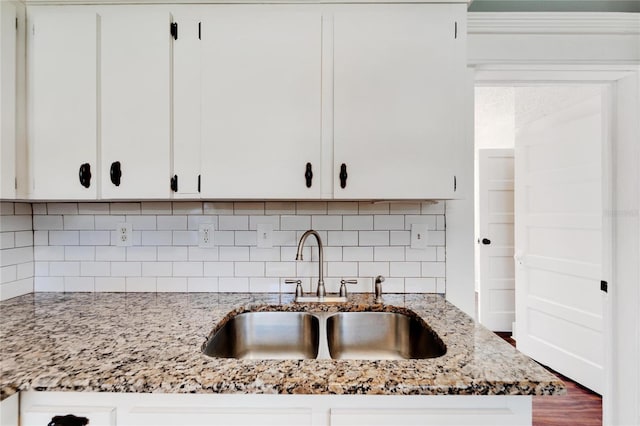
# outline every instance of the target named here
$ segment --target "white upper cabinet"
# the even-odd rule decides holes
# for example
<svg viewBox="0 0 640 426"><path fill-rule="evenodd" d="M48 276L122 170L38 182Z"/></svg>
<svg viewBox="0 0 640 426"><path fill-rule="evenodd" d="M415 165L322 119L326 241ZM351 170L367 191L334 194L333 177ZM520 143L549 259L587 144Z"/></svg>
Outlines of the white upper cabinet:
<svg viewBox="0 0 640 426"><path fill-rule="evenodd" d="M217 5L206 9L202 24L202 196L208 198L246 199L283 198L291 199L320 198L321 76L321 14L314 6L294 5Z"/></svg>
<svg viewBox="0 0 640 426"><path fill-rule="evenodd" d="M31 192L30 197L36 199L96 199L98 176L96 158L97 120L97 30L99 18L95 11L80 7L31 7L28 13L28 102Z"/></svg>
<svg viewBox="0 0 640 426"><path fill-rule="evenodd" d="M168 198L170 193L171 83L171 36L169 31L171 20L171 14L163 8L136 6L112 6L101 9L101 53L100 66L102 197L106 199L153 198Z"/></svg>
<svg viewBox="0 0 640 426"><path fill-rule="evenodd" d="M334 198L410 199L415 198L456 198L456 182L460 169L459 153L463 130L459 120L465 71L465 4L398 4L394 5L348 5L336 6L334 17L334 165Z"/></svg>
<svg viewBox="0 0 640 426"><path fill-rule="evenodd" d="M175 180L173 198L195 198L199 197L201 161L201 104L200 100L201 92L201 43L200 36L201 24L200 19L189 13L173 14L173 19L176 26L177 34L173 44L173 136L172 163L173 169L171 175Z"/></svg>
<svg viewBox="0 0 640 426"><path fill-rule="evenodd" d="M16 76L17 54L17 23L18 12L17 7L14 3L3 0L0 4L0 164L2 172L0 174L0 199L15 199L16 187Z"/></svg>

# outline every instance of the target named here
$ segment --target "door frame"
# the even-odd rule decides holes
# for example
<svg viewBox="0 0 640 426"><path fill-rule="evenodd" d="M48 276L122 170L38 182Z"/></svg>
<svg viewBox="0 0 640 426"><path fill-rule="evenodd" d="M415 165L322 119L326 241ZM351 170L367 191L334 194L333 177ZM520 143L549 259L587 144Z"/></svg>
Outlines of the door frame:
<svg viewBox="0 0 640 426"><path fill-rule="evenodd" d="M605 86L603 113L606 118L606 136L603 145L603 205L605 212L616 212L613 197L614 193L621 190L613 176L616 140L618 136L615 129L618 118L618 112L615 107L615 99L619 96L617 82L626 77L635 76L636 81L640 81L640 67L612 65L606 69L589 66L576 66L540 65L533 64L512 66L496 65L484 65L476 66L475 78L476 86L514 86L555 85L594 85ZM605 390L603 394L603 424L617 424L619 391L614 385L624 373L616 368L616 353L624 350L635 343L614 338L614 327L624 322L629 322L629 318L621 318L619 306L624 302L633 303L635 295L633 289L620 287L615 290L618 295L605 297L604 315L605 359ZM603 220L603 280L613 284L612 279L616 274L613 253L617 244L614 233L618 220L618 214L605 214ZM640 371L636 371L636 387L640 387ZM617 256L625 256L624 252L616 251ZM640 102L640 93L636 93L636 99ZM629 292L629 298L624 297L625 292ZM630 263L635 260L627 259Z"/></svg>

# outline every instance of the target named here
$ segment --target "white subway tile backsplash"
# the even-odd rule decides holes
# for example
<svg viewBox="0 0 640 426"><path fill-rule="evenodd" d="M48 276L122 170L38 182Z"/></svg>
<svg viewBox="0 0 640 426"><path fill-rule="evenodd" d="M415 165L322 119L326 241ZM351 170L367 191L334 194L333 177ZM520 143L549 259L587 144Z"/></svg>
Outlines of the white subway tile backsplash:
<svg viewBox="0 0 640 426"><path fill-rule="evenodd" d="M188 261L188 247L166 246L158 246L157 249L157 261Z"/></svg>
<svg viewBox="0 0 640 426"><path fill-rule="evenodd" d="M126 261L155 261L157 258L157 250L155 246L148 246L150 247L142 246L136 247L126 247Z"/></svg>
<svg viewBox="0 0 640 426"><path fill-rule="evenodd" d="M171 202L141 202L141 214L146 215L172 215L173 213L172 209Z"/></svg>
<svg viewBox="0 0 640 426"><path fill-rule="evenodd" d="M72 246L64 246L64 260L69 261L92 261L96 259L96 247ZM110 259L99 259L102 260L112 260Z"/></svg>
<svg viewBox="0 0 640 426"><path fill-rule="evenodd" d="M63 216L59 215L48 215L50 216L42 215L33 215L33 230L63 230ZM6 219L3 218L2 223L5 223Z"/></svg>
<svg viewBox="0 0 640 426"><path fill-rule="evenodd" d="M411 236L410 231L390 231L390 246L410 246L410 238Z"/></svg>
<svg viewBox="0 0 640 426"><path fill-rule="evenodd" d="M203 276L203 262L173 262L173 276L180 277L199 277Z"/></svg>
<svg viewBox="0 0 640 426"><path fill-rule="evenodd" d="M1 232L0 235L0 250L11 248L15 248L15 232ZM37 231L40 232L42 231Z"/></svg>
<svg viewBox="0 0 640 426"><path fill-rule="evenodd" d="M174 245L189 245L197 241L197 232L193 231L141 231L141 244L147 246L160 246L164 245L167 246L172 245L172 241L175 239Z"/></svg>
<svg viewBox="0 0 640 426"><path fill-rule="evenodd" d="M76 245L76 246L80 244L80 240L79 231L49 231L49 239L50 245L55 246Z"/></svg>
<svg viewBox="0 0 640 426"><path fill-rule="evenodd" d="M29 230L27 231L19 231L15 232L15 247L22 247L33 246L33 231Z"/></svg>
<svg viewBox="0 0 640 426"><path fill-rule="evenodd" d="M122 203L116 203L110 203L110 213L113 215L130 215L141 214L141 203L132 202Z"/></svg>
<svg viewBox="0 0 640 426"><path fill-rule="evenodd" d="M9 202L0 202L0 216L11 216L15 214L15 203Z"/></svg>
<svg viewBox="0 0 640 426"><path fill-rule="evenodd" d="M67 287L87 291L149 291L294 292L294 287L282 285L284 278L302 278L306 291L314 290L318 276L318 250L315 238L308 238L303 251L304 261L295 261L298 241L307 229L316 229L324 241L324 268L328 289L338 291L340 278L359 278L359 286L349 288L350 292L371 291L373 276L382 275L387 278L383 286L385 292L445 292L445 203L379 202L177 202L84 203L41 203L21 205L9 203L4 207L6 211L25 213L20 220L17 215L3 216L3 231L1 235L2 261L19 259L21 263L5 264L4 277L18 278L18 270L28 279L36 276L35 287L63 290ZM429 230L429 246L425 249L410 249L410 228L412 223L427 223ZM114 246L117 223L131 222L133 228L132 247ZM214 229L214 248L198 248L198 230L201 223L211 223ZM257 224L271 224L273 228L273 248L257 248ZM14 252L20 244L31 253ZM36 230L32 233L31 219Z"/></svg>
<svg viewBox="0 0 640 426"><path fill-rule="evenodd" d="M0 270L0 283L4 284L9 282L16 281L17 279L17 265L8 265L10 266L1 267Z"/></svg>
<svg viewBox="0 0 640 426"><path fill-rule="evenodd" d="M362 215L358 216L343 216L343 230L354 230L358 231L367 230L373 230L374 225L374 221L373 216Z"/></svg>
<svg viewBox="0 0 640 426"><path fill-rule="evenodd" d="M194 215L203 214L203 206L202 202L172 202L173 215L179 214Z"/></svg>
<svg viewBox="0 0 640 426"><path fill-rule="evenodd" d="M111 275L117 277L141 277L141 262L111 262Z"/></svg>
<svg viewBox="0 0 640 426"><path fill-rule="evenodd" d="M156 225L158 230L187 230L188 221L186 215L181 215L177 216L175 215L173 216L158 216ZM203 217L201 216L192 216L195 217Z"/></svg>
<svg viewBox="0 0 640 426"><path fill-rule="evenodd" d="M219 249L214 247L215 248L203 248L191 246L188 249L188 261L217 261L219 257Z"/></svg>
<svg viewBox="0 0 640 426"><path fill-rule="evenodd" d="M290 230L298 231L300 230L305 231L311 228L311 216L305 215L291 216L289 215L281 216L281 221L280 229L285 231Z"/></svg>
<svg viewBox="0 0 640 426"><path fill-rule="evenodd" d="M108 215L110 211L109 203L78 203L78 214L83 215Z"/></svg>
<svg viewBox="0 0 640 426"><path fill-rule="evenodd" d="M126 277L126 292L157 292L156 278L146 277Z"/></svg>
<svg viewBox="0 0 640 426"><path fill-rule="evenodd" d="M95 261L122 261L126 260L126 247L106 246L99 246L95 248Z"/></svg>
<svg viewBox="0 0 640 426"><path fill-rule="evenodd" d="M204 262L204 277L234 277L234 262L219 262Z"/></svg>
<svg viewBox="0 0 640 426"><path fill-rule="evenodd" d="M404 215L374 215L374 230L400 230L404 229Z"/></svg>
<svg viewBox="0 0 640 426"><path fill-rule="evenodd" d="M142 276L149 277L171 277L173 274L172 262L142 262Z"/></svg>
<svg viewBox="0 0 640 426"><path fill-rule="evenodd" d="M389 276L394 277L421 277L421 266L420 262L389 262L390 268Z"/></svg>
<svg viewBox="0 0 640 426"><path fill-rule="evenodd" d="M20 263L29 262L34 260L33 255L33 251L32 247L23 247L19 248L8 249L2 250L2 255L0 258L0 267L11 265L15 265Z"/></svg>
<svg viewBox="0 0 640 426"><path fill-rule="evenodd" d="M49 215L64 214L78 214L78 203L47 203L47 211Z"/></svg>
<svg viewBox="0 0 640 426"><path fill-rule="evenodd" d="M405 256L404 247L387 247L382 246L374 248L374 261L405 261Z"/></svg>
<svg viewBox="0 0 640 426"><path fill-rule="evenodd" d="M49 272L51 276L80 276L80 262L74 261L70 261L68 262L49 262Z"/></svg>
<svg viewBox="0 0 640 426"><path fill-rule="evenodd" d="M187 278L181 277L178 278L174 277L158 277L156 284L158 292L187 292L189 288Z"/></svg>
<svg viewBox="0 0 640 426"><path fill-rule="evenodd" d="M15 203L14 206L14 214L17 215L27 215L31 216L33 212L32 211L31 204L27 203Z"/></svg>
<svg viewBox="0 0 640 426"><path fill-rule="evenodd" d="M342 251L343 253L343 261L349 261L368 262L373 261L373 247L343 247Z"/></svg>
<svg viewBox="0 0 640 426"><path fill-rule="evenodd" d="M256 246L257 242L257 235L256 231L235 231L235 236L234 240L236 246Z"/></svg>
<svg viewBox="0 0 640 426"><path fill-rule="evenodd" d="M94 216L88 215L63 215L63 225L65 230L94 230Z"/></svg>
<svg viewBox="0 0 640 426"><path fill-rule="evenodd" d="M250 247L250 261L280 261L280 250L278 247L270 248L266 248Z"/></svg>
<svg viewBox="0 0 640 426"><path fill-rule="evenodd" d="M218 230L232 230L236 231L241 230L249 230L249 221L248 216L234 216L222 215L218 217Z"/></svg>
<svg viewBox="0 0 640 426"><path fill-rule="evenodd" d="M218 284L219 292L249 292L249 278L232 278L222 277L218 279Z"/></svg>
<svg viewBox="0 0 640 426"><path fill-rule="evenodd" d="M204 278L196 277L188 277L187 280L187 292L218 292L218 279L214 277L208 277ZM160 287L159 282L157 287L161 288Z"/></svg>
<svg viewBox="0 0 640 426"><path fill-rule="evenodd" d="M359 242L360 246L389 246L390 236L389 231L359 231Z"/></svg>
<svg viewBox="0 0 640 426"><path fill-rule="evenodd" d="M64 277L60 277L46 276L40 277L36 276L38 277L34 277L34 291L39 292L64 292Z"/></svg>
<svg viewBox="0 0 640 426"><path fill-rule="evenodd" d="M95 283L94 287L96 292L126 292L126 279L121 277L96 277L94 283Z"/></svg>
<svg viewBox="0 0 640 426"><path fill-rule="evenodd" d="M111 231L79 231L79 244L87 246L103 246L110 245L111 241ZM50 236L51 239L51 233Z"/></svg>
<svg viewBox="0 0 640 426"><path fill-rule="evenodd" d="M80 273L81 276L91 276L95 277L97 276L106 277L110 276L110 262L81 262L81 266Z"/></svg>
<svg viewBox="0 0 640 426"><path fill-rule="evenodd" d="M320 230L342 230L342 216L334 215L313 215L311 225L312 229L319 231Z"/></svg>
<svg viewBox="0 0 640 426"><path fill-rule="evenodd" d="M235 262L234 267L234 275L237 277L265 277L265 269L264 262Z"/></svg>

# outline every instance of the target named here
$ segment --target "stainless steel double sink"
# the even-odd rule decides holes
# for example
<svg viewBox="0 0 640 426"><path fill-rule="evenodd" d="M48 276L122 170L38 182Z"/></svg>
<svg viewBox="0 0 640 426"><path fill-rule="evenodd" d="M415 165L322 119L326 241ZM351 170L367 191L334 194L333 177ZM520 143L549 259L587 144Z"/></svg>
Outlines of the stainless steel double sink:
<svg viewBox="0 0 640 426"><path fill-rule="evenodd" d="M319 312L246 312L233 317L203 344L202 351L208 356L222 358L255 359L346 359L379 360L419 359L440 357L446 353L446 347L440 338L421 320L415 317L399 313L387 312L341 312L337 313Z"/></svg>

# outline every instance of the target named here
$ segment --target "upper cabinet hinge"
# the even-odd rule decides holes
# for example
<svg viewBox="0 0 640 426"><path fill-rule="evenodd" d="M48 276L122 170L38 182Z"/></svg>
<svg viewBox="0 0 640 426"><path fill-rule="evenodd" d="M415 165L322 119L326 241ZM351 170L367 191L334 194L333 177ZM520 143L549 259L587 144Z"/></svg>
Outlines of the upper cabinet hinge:
<svg viewBox="0 0 640 426"><path fill-rule="evenodd" d="M458 29L458 25L457 20L454 25L454 38L457 39Z"/></svg>
<svg viewBox="0 0 640 426"><path fill-rule="evenodd" d="M201 40L201 22L199 22L198 25L198 39Z"/></svg>
<svg viewBox="0 0 640 426"><path fill-rule="evenodd" d="M178 39L178 23L175 22L170 24L170 33L172 37L176 40Z"/></svg>

